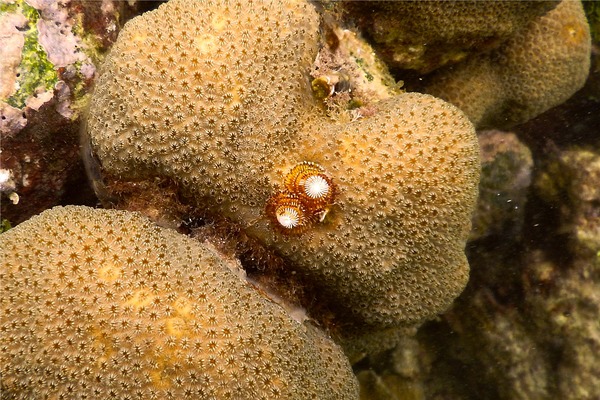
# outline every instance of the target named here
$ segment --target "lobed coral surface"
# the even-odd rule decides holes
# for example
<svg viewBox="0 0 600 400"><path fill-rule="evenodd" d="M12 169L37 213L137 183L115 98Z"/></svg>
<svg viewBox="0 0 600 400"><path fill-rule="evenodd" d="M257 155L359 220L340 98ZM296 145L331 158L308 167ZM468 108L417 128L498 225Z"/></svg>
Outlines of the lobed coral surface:
<svg viewBox="0 0 600 400"><path fill-rule="evenodd" d="M465 285L469 266L463 252L477 190L478 170L478 149L472 125L458 109L429 95L405 94L375 105L373 116L344 124L330 121L320 112L311 94L309 73L317 48L317 13L307 2L229 4L217 2L187 2L174 0L127 24L104 66L90 110L87 133L106 175L135 181L158 177L175 181L198 208L233 221L289 261L289 268L303 276L309 284L322 290L323 301L331 303L338 313L361 325L388 326L422 321L445 309ZM286 187L286 174L302 162L316 163L335 186L335 198L328 200L319 217L302 235L287 235L271 222L278 221L293 226L296 216L288 210L276 218L268 218L269 198Z"/></svg>
<svg viewBox="0 0 600 400"><path fill-rule="evenodd" d="M474 1L451 0L441 1L407 1L360 1L339 2L338 7L348 13L373 44L380 57L392 68L416 70L422 73L430 72L444 65L460 62L470 55L489 51L496 48L526 24L555 7L558 1L506 1L502 0Z"/></svg>
<svg viewBox="0 0 600 400"><path fill-rule="evenodd" d="M541 17L532 21L493 52L473 57L452 68L444 69L430 77L424 91L444 99L461 108L478 128L490 127L507 128L527 121L547 110L564 102L585 84L590 68L591 41L589 27L580 1L563 0L557 7Z"/></svg>
<svg viewBox="0 0 600 400"><path fill-rule="evenodd" d="M471 275L469 287L444 314L420 326L448 305L467 279L468 269L462 250L477 173L472 128L455 108L423 94L397 95L402 86L448 97L479 126L507 127L529 118L569 97L586 75L590 49L586 40L586 23L574 0L541 17L556 1L387 2L385 12L357 12L349 21L337 14L340 8L380 8L383 2L318 3L262 1L203 1L174 3L131 23L122 41L108 59L88 125L93 151L103 155L89 169L105 206L142 211L163 226L176 226L197 240L193 242L131 214L90 210L90 215L119 216L129 234L138 220L152 232L136 231L143 246L121 246L112 250L132 254L115 283L108 261L93 275L76 277L103 283L78 289L70 275L55 271L76 260L48 265L48 256L62 259L61 246L87 246L87 233L104 243L124 230L104 218L96 225L81 221L78 208L57 209L32 220L23 230L46 221L38 235L26 235L17 229L0 237L2 259L11 261L0 271L0 371L2 383L0 398L28 398L52 390L74 398L74 387L89 388L76 369L81 363L69 348L81 336L69 335L72 319L49 318L69 311L45 285L70 289L63 304L97 302L90 313L103 313L99 321L84 320L91 333L90 365L113 373L101 382L111 395L130 398L125 373L138 385L142 374L147 385L134 389L137 396L173 394L198 382L196 373L177 375L189 358L210 360L200 366L205 384L193 396L258 397L257 382L265 384L266 396L303 397L293 388L306 385L305 395L356 398L356 386L338 349L306 319L312 316L344 349L360 381L360 398L507 399L598 398L598 287L599 243L597 114L598 67L576 101L545 113L517 132L527 147L506 132L480 133L483 163L481 194L468 246ZM64 85L38 112L3 106L0 184L3 217L16 224L31 216L30 204L44 210L57 202L81 203L81 198L53 185L51 202L31 201L24 189L40 194L32 166L54 180L71 175L65 149L77 157L76 120L57 130L43 111L68 103ZM6 33L0 64L4 97L13 93L21 57L42 46L51 62L61 64L55 57L74 55L72 45L46 47L59 29L30 21L63 15L41 10L42 6L76 11L75 37L90 29L105 49L118 34L125 2L62 2L19 0L1 6L0 31ZM256 300L248 324L226 304L216 320L222 326L233 320L262 329L257 355L241 368L249 380L232 367L238 354L248 359L247 348L217 347L230 340L206 323L193 333L202 339L191 357L184 336L187 321L205 322L207 314L190 316L182 306L169 304L179 278L201 273L205 283L182 287L245 307L245 299ZM121 297L126 316L113 319L115 311L96 306L108 288L120 287L133 263L153 260L147 246L163 231L178 251L162 279L142 278ZM268 348L267 340L289 353L306 343L302 366L283 360L282 375L312 366L309 383L294 375L286 393L279 375L267 376L272 358L257 366L258 352ZM131 352L120 353L122 342L135 343L116 323L135 317L147 352L131 364ZM270 336L274 310L300 332ZM150 283L160 305L147 305L138 287ZM37 242L46 229L60 245L36 250ZM37 325L24 332L25 322L34 318L53 327L36 336ZM36 82L36 73L23 66L19 82ZM4 244L18 237L19 260ZM201 257L191 259L189 247L177 247L180 239L197 249ZM57 70L59 79L76 78L69 67ZM315 383L342 389L333 393L313 390ZM83 230L74 242L58 237L66 225L68 236ZM22 14L20 4L34 5L40 14ZM238 255L254 288L249 287L235 260ZM139 322L154 310L164 311L154 322ZM14 303L31 304L44 298L55 302L27 308ZM323 371L333 358L341 374ZM219 383L224 371L230 372L229 390ZM75 97L85 93L84 86L68 86ZM286 302L282 299L302 300L308 311ZM386 58L397 83L373 50ZM44 268L13 270L20 262ZM229 333L253 338L251 328ZM32 92L29 84L21 85L23 100ZM214 265L219 273L211 275L201 268ZM396 7L412 10L399 15L389 12ZM238 285L252 293L239 297ZM3 218L1 230L11 227Z"/></svg>
<svg viewBox="0 0 600 400"><path fill-rule="evenodd" d="M0 273L2 292L0 299L0 362L2 398L77 398L276 399L352 399L357 397L357 385L348 362L339 347L312 325L292 319L283 308L250 286L234 261L223 257L212 248L170 230L158 227L137 213L70 206L49 210L0 235L3 268Z"/></svg>

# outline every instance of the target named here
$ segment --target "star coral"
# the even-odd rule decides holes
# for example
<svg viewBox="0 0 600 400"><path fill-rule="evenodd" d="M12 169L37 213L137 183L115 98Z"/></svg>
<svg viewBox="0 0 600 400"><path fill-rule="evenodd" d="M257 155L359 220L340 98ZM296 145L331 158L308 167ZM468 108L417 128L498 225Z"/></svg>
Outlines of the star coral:
<svg viewBox="0 0 600 400"><path fill-rule="evenodd" d="M304 1L235 3L213 1L193 2L174 0L128 23L106 61L92 101L86 131L107 181L142 181L157 178L171 180L191 203L214 218L228 219L286 260L287 267L318 290L319 302L329 303L338 315L354 323L383 327L420 322L444 310L464 287L468 276L468 264L463 252L477 190L479 168L477 143L472 125L458 109L429 95L405 94L375 105L370 117L347 123L328 121L311 94L309 71L317 52L318 17L312 5ZM288 178L298 164L316 168L311 174L323 178L332 190L316 223L311 217L317 209L297 186L302 180ZM286 235L276 224L300 230L298 235ZM285 207L268 199L284 200Z"/></svg>
<svg viewBox="0 0 600 400"><path fill-rule="evenodd" d="M210 247L168 229L160 228L136 213L71 206L49 210L0 235L0 246L3 265L0 275L0 362L2 398L67 398L284 399L354 399L358 397L357 385L349 364L339 347L309 323L301 323L289 316L283 308L257 291L244 280L237 264Z"/></svg>
<svg viewBox="0 0 600 400"><path fill-rule="evenodd" d="M479 176L478 144L471 124L459 110L447 103L427 95L412 93L398 96L378 104L376 115L346 124L322 124L303 145L303 153L330 173L336 184L336 198L324 219L301 236L287 237L275 235L265 225L255 224L247 229L292 262L301 273L311 275L311 280L329 294L328 301L336 303L341 312L351 319L378 326L392 326L399 323L420 322L445 309L462 290L468 278L468 264L463 251L470 225L469 218L475 203Z"/></svg>
<svg viewBox="0 0 600 400"><path fill-rule="evenodd" d="M449 0L443 1L406 1L359 1L339 2L336 6L348 13L358 26L370 39L381 58L391 67L395 68L416 70L422 73L427 73L444 65L457 63L470 55L492 50L533 19L542 15L555 6L559 1L508 1L500 0L478 1Z"/></svg>
<svg viewBox="0 0 600 400"><path fill-rule="evenodd" d="M478 128L490 127L507 128L526 121L555 106L563 103L585 84L590 67L591 41L589 27L580 1L563 0L557 7L541 17L532 21L499 48L492 52L471 58L451 69L442 70L430 77L425 89L429 93L444 99L456 105L464 111Z"/></svg>

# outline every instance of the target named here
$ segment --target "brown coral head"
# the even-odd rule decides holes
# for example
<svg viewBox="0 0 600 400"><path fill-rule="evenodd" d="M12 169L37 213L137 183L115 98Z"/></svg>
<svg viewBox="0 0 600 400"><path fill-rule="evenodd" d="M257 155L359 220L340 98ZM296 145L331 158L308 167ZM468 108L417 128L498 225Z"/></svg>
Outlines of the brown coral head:
<svg viewBox="0 0 600 400"><path fill-rule="evenodd" d="M335 198L336 189L332 179L328 176L320 165L310 162L303 162L293 167L284 179L284 190L276 193L267 201L266 212L276 228L286 234L299 234L305 232L310 227L324 220Z"/></svg>

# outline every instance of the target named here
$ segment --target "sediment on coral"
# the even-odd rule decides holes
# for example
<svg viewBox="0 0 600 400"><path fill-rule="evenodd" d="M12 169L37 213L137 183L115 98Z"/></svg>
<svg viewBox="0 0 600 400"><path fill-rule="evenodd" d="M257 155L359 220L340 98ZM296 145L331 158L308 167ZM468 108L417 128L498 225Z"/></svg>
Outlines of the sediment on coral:
<svg viewBox="0 0 600 400"><path fill-rule="evenodd" d="M330 10L321 10L321 45L312 67L311 74L312 80L311 84L315 97L326 106L326 110L335 119L344 118L345 111L351 110L351 118L357 119L373 112L371 105L376 102L401 93L402 82L396 82L389 72L386 64L379 58L370 44L361 34L358 30L335 17L336 13Z"/></svg>

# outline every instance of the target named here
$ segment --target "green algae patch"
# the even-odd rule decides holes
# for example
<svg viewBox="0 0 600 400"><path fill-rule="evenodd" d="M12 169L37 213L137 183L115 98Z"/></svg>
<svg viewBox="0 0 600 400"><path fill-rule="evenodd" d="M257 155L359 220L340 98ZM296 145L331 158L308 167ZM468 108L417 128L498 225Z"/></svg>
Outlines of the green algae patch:
<svg viewBox="0 0 600 400"><path fill-rule="evenodd" d="M19 6L15 3L0 3L0 13L14 13L18 11L19 10Z"/></svg>
<svg viewBox="0 0 600 400"><path fill-rule="evenodd" d="M48 60L47 53L40 44L38 40L38 32L37 25L40 15L38 11L24 2L18 3L21 13L28 19L29 24L29 28L24 37L24 43L21 62L17 70L18 78L17 82L18 86L17 92L7 99L7 103L14 107L22 109L26 105L26 100L30 97L40 88L51 91L58 80L58 75L52 63Z"/></svg>
<svg viewBox="0 0 600 400"><path fill-rule="evenodd" d="M356 58L355 56L355 61L358 66L363 69L365 79L370 82L373 81L374 78L372 74L366 70L365 62L363 58Z"/></svg>
<svg viewBox="0 0 600 400"><path fill-rule="evenodd" d="M8 219L2 219L0 222L0 233L3 233L9 230L12 226Z"/></svg>
<svg viewBox="0 0 600 400"><path fill-rule="evenodd" d="M593 42L600 43L600 2L592 1L584 1L583 3L584 11L588 20L590 26L590 30Z"/></svg>
<svg viewBox="0 0 600 400"><path fill-rule="evenodd" d="M331 92L330 84L325 77L321 77L314 79L311 83L311 87L314 95L317 99L322 100L330 96Z"/></svg>

